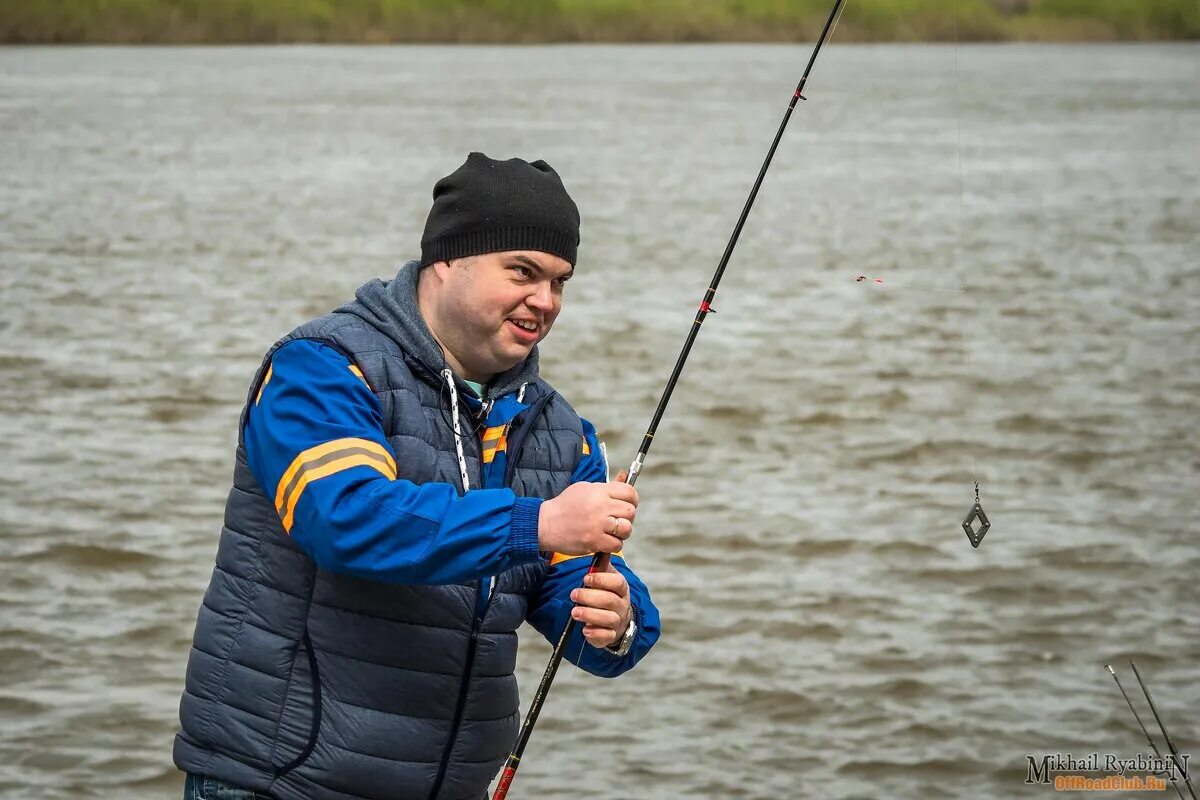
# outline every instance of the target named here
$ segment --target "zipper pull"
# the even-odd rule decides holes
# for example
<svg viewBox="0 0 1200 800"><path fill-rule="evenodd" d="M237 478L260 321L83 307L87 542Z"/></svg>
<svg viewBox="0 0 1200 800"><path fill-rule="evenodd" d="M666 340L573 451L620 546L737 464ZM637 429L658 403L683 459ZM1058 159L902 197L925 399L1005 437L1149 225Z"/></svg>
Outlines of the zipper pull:
<svg viewBox="0 0 1200 800"><path fill-rule="evenodd" d="M494 575L489 578L486 595L483 590L483 581L480 579L479 592L479 596L476 603L476 622L481 623L486 615L487 611L490 606L498 578L499 577Z"/></svg>
<svg viewBox="0 0 1200 800"><path fill-rule="evenodd" d="M483 400L477 413L476 424L480 426L485 426L488 418L494 405L495 401L494 399Z"/></svg>

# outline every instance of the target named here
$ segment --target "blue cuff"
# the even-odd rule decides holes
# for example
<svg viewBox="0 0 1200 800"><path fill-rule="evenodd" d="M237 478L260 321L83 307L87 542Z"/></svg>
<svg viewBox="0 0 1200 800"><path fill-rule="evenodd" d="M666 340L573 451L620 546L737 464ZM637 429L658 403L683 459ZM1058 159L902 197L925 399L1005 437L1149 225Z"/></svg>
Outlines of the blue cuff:
<svg viewBox="0 0 1200 800"><path fill-rule="evenodd" d="M535 561L539 557L538 534L538 524L542 499L534 497L517 497L513 506L511 527L508 543L509 552L515 564Z"/></svg>

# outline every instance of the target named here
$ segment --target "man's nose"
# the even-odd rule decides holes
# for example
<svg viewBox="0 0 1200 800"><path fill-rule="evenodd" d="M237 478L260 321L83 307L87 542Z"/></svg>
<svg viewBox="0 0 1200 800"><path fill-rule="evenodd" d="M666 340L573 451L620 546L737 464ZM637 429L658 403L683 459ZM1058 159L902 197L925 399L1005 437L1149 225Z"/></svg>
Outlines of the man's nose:
<svg viewBox="0 0 1200 800"><path fill-rule="evenodd" d="M535 291L530 294L527 299L527 303L530 307L545 311L549 311L553 310L555 302L553 292L548 282L543 282L538 285Z"/></svg>

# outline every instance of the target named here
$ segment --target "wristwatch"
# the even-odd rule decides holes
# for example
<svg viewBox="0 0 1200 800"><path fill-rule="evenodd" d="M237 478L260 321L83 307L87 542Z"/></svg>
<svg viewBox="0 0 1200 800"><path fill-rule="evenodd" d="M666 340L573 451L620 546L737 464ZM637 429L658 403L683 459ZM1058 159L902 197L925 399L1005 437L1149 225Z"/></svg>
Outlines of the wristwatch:
<svg viewBox="0 0 1200 800"><path fill-rule="evenodd" d="M632 614L626 630L624 634L620 640L611 645L606 646L604 649L616 656L622 657L628 654L636 635L637 627Z"/></svg>

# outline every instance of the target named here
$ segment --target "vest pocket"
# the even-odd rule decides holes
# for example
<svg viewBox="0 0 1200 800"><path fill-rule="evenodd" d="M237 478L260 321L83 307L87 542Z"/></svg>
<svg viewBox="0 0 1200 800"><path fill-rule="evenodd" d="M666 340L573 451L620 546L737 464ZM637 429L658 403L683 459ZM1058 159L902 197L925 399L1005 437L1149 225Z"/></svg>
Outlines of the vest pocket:
<svg viewBox="0 0 1200 800"><path fill-rule="evenodd" d="M309 633L305 630L302 641L307 661L311 696L310 709L310 723L306 741L300 752L291 760L285 764L274 769L276 780L283 777L304 763L312 753L320 731L322 702L321 697L321 686L317 661ZM295 678L293 675L293 684L289 689L289 699L295 687ZM285 700L284 717L288 714L288 700ZM285 723L281 717L280 727ZM279 736L283 733L281 729Z"/></svg>

